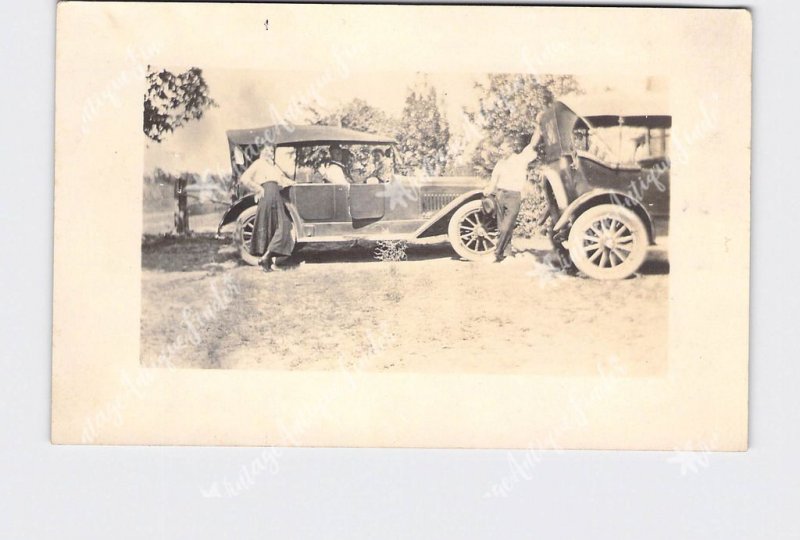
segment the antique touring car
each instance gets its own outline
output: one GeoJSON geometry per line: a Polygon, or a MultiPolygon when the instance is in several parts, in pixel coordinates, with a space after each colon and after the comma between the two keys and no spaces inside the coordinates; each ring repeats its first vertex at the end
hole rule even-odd
{"type": "MultiPolygon", "coordinates": [[[[290,147],[295,149],[294,171],[290,171],[297,183],[281,190],[291,219],[297,244],[354,240],[410,240],[446,235],[455,251],[466,260],[477,260],[492,256],[497,236],[496,220],[481,211],[482,188],[486,180],[470,177],[428,178],[394,175],[394,139],[338,127],[312,125],[308,126],[274,127],[227,131],[234,180],[239,191],[239,177],[258,156],[267,143],[275,148],[290,147]],[[349,184],[334,184],[317,175],[301,159],[316,149],[333,145],[354,151],[355,155],[369,156],[370,151],[379,150],[390,160],[390,172],[381,179],[367,179],[359,174],[355,165],[349,168],[349,184]]],[[[239,199],[225,212],[218,230],[236,222],[235,237],[242,259],[250,264],[256,264],[258,259],[249,253],[256,211],[254,195],[238,192],[239,199]]]]}
{"type": "MultiPolygon", "coordinates": [[[[607,95],[601,98],[557,101],[540,117],[543,141],[540,175],[549,197],[553,242],[567,249],[569,258],[582,273],[595,279],[622,279],[638,271],[656,237],[666,234],[669,216],[669,134],[672,119],[659,101],[607,95]]],[[[431,178],[390,175],[372,184],[352,170],[349,184],[334,184],[317,179],[299,163],[302,150],[333,145],[360,148],[393,148],[396,142],[391,138],[330,126],[270,127],[227,132],[235,182],[266,146],[296,148],[293,176],[297,182],[283,191],[297,244],[351,240],[411,240],[446,235],[455,252],[467,260],[491,260],[497,237],[496,218],[484,212],[481,203],[484,180],[472,177],[431,178]]],[[[253,194],[237,193],[240,197],[225,213],[218,228],[237,223],[235,237],[243,260],[254,265],[258,260],[249,253],[256,208],[253,194]]]]}
{"type": "Polygon", "coordinates": [[[553,225],[553,240],[568,249],[569,257],[578,269],[588,276],[599,279],[622,279],[636,272],[645,259],[649,246],[655,243],[656,237],[666,235],[669,218],[669,162],[668,153],[671,119],[663,100],[655,97],[645,99],[608,93],[600,96],[558,101],[541,116],[541,125],[544,149],[542,157],[541,178],[549,195],[553,225]]]}

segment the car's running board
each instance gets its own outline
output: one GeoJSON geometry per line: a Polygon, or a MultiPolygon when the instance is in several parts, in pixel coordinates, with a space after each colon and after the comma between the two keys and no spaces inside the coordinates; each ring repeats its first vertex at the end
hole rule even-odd
{"type": "Polygon", "coordinates": [[[420,244],[437,243],[446,241],[446,234],[436,236],[420,238],[415,237],[411,234],[402,236],[394,235],[349,236],[321,236],[300,238],[296,240],[296,243],[312,243],[335,242],[342,242],[365,241],[373,242],[380,241],[401,241],[412,242],[416,244],[420,244]]]}

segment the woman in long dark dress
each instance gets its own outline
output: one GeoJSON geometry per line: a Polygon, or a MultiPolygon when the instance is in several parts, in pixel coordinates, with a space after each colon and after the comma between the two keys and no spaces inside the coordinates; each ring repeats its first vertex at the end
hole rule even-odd
{"type": "Polygon", "coordinates": [[[295,243],[291,233],[291,222],[280,190],[294,183],[275,161],[272,147],[266,147],[259,158],[241,176],[240,182],[255,193],[255,198],[258,203],[250,249],[252,255],[259,257],[259,263],[264,271],[269,271],[275,258],[291,256],[295,243]]]}

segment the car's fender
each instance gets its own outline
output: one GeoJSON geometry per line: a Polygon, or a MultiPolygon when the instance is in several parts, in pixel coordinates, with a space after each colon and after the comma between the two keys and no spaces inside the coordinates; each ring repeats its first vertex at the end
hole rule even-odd
{"type": "Polygon", "coordinates": [[[568,198],[564,183],[560,173],[559,167],[551,165],[546,165],[541,168],[540,175],[542,181],[550,186],[552,193],[559,208],[566,208],[568,205],[568,198]]]}
{"type": "MultiPolygon", "coordinates": [[[[223,227],[231,223],[235,222],[244,211],[252,207],[257,205],[254,194],[248,194],[238,200],[225,211],[218,226],[217,234],[220,234],[223,227]]],[[[291,219],[293,224],[303,224],[295,207],[291,202],[285,201],[285,205],[289,211],[291,219]]]]}
{"type": "Polygon", "coordinates": [[[614,204],[628,208],[634,211],[642,220],[647,228],[649,241],[651,244],[655,242],[655,230],[653,220],[647,211],[640,202],[630,195],[616,190],[596,189],[585,193],[577,198],[565,208],[561,215],[553,227],[553,231],[558,231],[563,229],[576,217],[588,208],[602,204],[614,204]]]}
{"type": "Polygon", "coordinates": [[[461,206],[466,203],[483,197],[483,191],[479,189],[475,189],[464,193],[446,205],[413,232],[411,238],[421,238],[446,234],[450,218],[455,211],[461,206]]]}
{"type": "Polygon", "coordinates": [[[251,193],[239,199],[226,210],[218,226],[217,234],[219,234],[224,226],[233,222],[236,221],[243,211],[251,207],[256,205],[255,196],[251,193]]]}

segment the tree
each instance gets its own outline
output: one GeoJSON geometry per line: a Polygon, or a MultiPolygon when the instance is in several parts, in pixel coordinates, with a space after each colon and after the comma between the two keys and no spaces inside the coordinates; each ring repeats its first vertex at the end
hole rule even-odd
{"type": "Polygon", "coordinates": [[[477,111],[465,111],[470,119],[484,135],[477,145],[471,162],[479,175],[488,176],[497,161],[502,157],[500,148],[504,140],[530,135],[533,131],[535,118],[543,110],[550,106],[557,97],[581,91],[578,84],[573,76],[549,75],[538,76],[526,74],[494,74],[489,76],[488,83],[475,85],[481,94],[477,111]]]}
{"type": "Polygon", "coordinates": [[[424,83],[417,89],[410,89],[405,102],[398,134],[398,160],[402,174],[410,174],[420,170],[431,176],[441,175],[448,163],[448,145],[450,137],[449,126],[446,117],[441,111],[435,88],[424,83]]]}
{"type": "Polygon", "coordinates": [[[322,125],[337,126],[375,134],[388,135],[394,135],[398,128],[398,122],[383,111],[369,104],[363,99],[356,98],[335,111],[326,115],[322,115],[314,109],[310,109],[313,118],[312,123],[322,125]]]}
{"type": "Polygon", "coordinates": [[[146,136],[156,142],[161,142],[167,134],[193,120],[200,120],[207,109],[218,105],[209,95],[209,89],[200,68],[193,67],[183,73],[175,74],[167,70],[153,71],[150,67],[146,77],[147,87],[144,98],[143,130],[146,136]]]}

